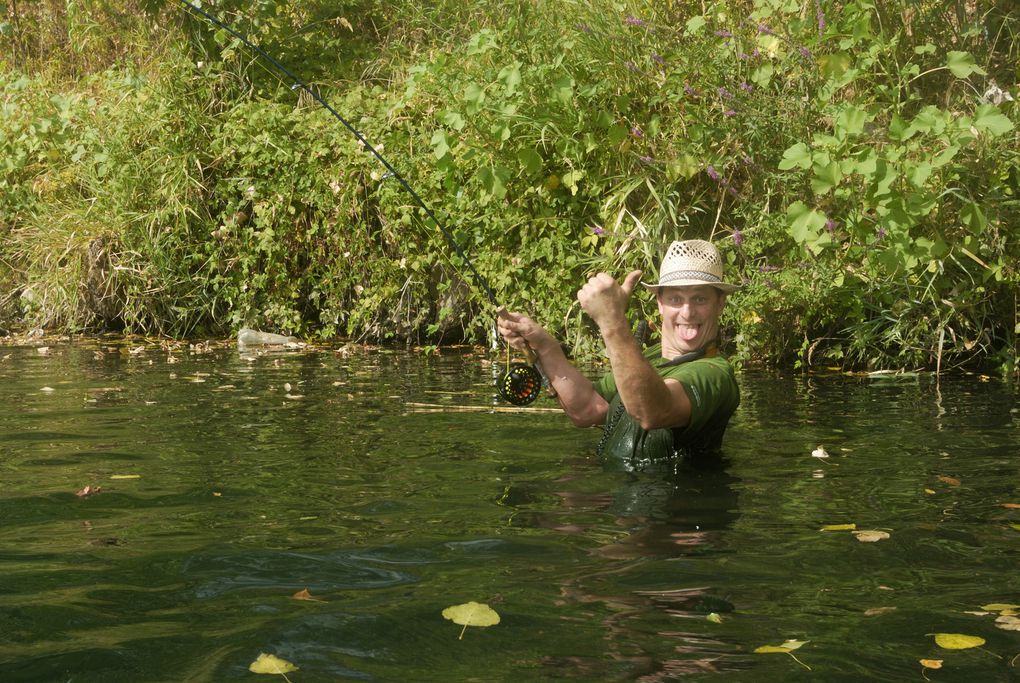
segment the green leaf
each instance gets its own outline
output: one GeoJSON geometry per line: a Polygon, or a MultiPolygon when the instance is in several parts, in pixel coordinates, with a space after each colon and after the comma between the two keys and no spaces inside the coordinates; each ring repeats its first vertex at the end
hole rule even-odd
{"type": "Polygon", "coordinates": [[[516,93],[518,87],[522,81],[519,62],[516,62],[503,68],[499,73],[497,78],[504,83],[507,94],[512,94],[516,93]]]}
{"type": "Polygon", "coordinates": [[[568,75],[564,75],[557,79],[553,86],[552,95],[554,100],[566,105],[570,103],[573,97],[574,79],[568,75]]]}
{"type": "Polygon", "coordinates": [[[438,160],[444,157],[451,151],[447,140],[445,131],[441,129],[434,133],[430,141],[433,148],[434,155],[438,160]]]}
{"type": "Polygon", "coordinates": [[[942,166],[949,162],[959,151],[959,147],[954,145],[948,147],[937,155],[935,157],[931,162],[932,168],[937,168],[942,166]]]}
{"type": "Polygon", "coordinates": [[[449,607],[443,610],[442,614],[444,618],[464,627],[461,631],[459,639],[462,639],[467,626],[486,627],[500,623],[500,616],[486,604],[471,601],[466,603],[449,607]]]}
{"type": "Polygon", "coordinates": [[[768,86],[774,74],[775,70],[771,63],[765,62],[753,71],[751,77],[751,81],[760,88],[764,88],[768,86]]]}
{"type": "Polygon", "coordinates": [[[506,182],[509,180],[510,174],[506,168],[499,166],[483,167],[477,172],[476,176],[486,193],[498,199],[504,198],[506,194],[506,182]]]}
{"type": "Polygon", "coordinates": [[[998,107],[992,104],[983,104],[977,109],[973,123],[974,127],[988,132],[994,137],[1005,133],[1013,129],[1013,123],[1009,118],[1002,114],[998,107]]]}
{"type": "Polygon", "coordinates": [[[543,160],[540,154],[533,148],[525,148],[518,151],[517,155],[519,160],[524,168],[525,172],[529,174],[537,174],[543,169],[543,160]]]}
{"type": "Polygon", "coordinates": [[[837,134],[841,132],[848,136],[858,135],[862,133],[868,118],[866,112],[858,107],[851,105],[844,108],[839,114],[836,119],[836,126],[837,134]]]}
{"type": "Polygon", "coordinates": [[[919,188],[923,186],[933,171],[932,165],[927,162],[919,162],[907,171],[907,178],[914,186],[919,188]]]}
{"type": "Polygon", "coordinates": [[[695,35],[700,32],[702,28],[706,25],[707,21],[705,17],[701,15],[697,15],[690,18],[687,22],[685,27],[687,35],[695,35]]]}
{"type": "Polygon", "coordinates": [[[572,195],[576,195],[578,188],[578,184],[584,175],[584,170],[574,170],[562,175],[561,180],[563,184],[570,189],[572,195]]]}
{"type": "Polygon", "coordinates": [[[813,176],[811,180],[811,185],[814,192],[820,195],[827,193],[841,182],[842,178],[842,171],[838,162],[831,161],[824,164],[815,164],[813,167],[813,176]]]}
{"type": "Polygon", "coordinates": [[[950,51],[947,56],[947,66],[952,73],[958,78],[966,78],[973,73],[983,75],[987,74],[984,70],[976,65],[974,58],[970,53],[959,51],[950,51]]]}
{"type": "Polygon", "coordinates": [[[468,114],[476,114],[480,110],[485,98],[485,92],[477,83],[470,83],[465,89],[463,99],[466,105],[466,110],[468,114]]]}
{"type": "Polygon", "coordinates": [[[440,117],[440,121],[446,125],[458,131],[463,130],[466,122],[462,115],[459,112],[451,110],[446,110],[440,117]]]}
{"type": "Polygon", "coordinates": [[[983,233],[987,226],[988,222],[980,206],[973,202],[969,202],[961,208],[960,213],[961,219],[968,227],[971,233],[976,235],[983,233]]]}
{"type": "Polygon", "coordinates": [[[783,159],[777,167],[781,170],[788,170],[794,168],[808,169],[811,165],[811,149],[804,143],[798,143],[784,150],[783,159]]]}
{"type": "Polygon", "coordinates": [[[787,209],[787,214],[790,221],[788,232],[797,242],[811,249],[831,241],[831,237],[824,229],[826,219],[824,214],[816,210],[809,209],[805,203],[797,201],[787,209]]]}

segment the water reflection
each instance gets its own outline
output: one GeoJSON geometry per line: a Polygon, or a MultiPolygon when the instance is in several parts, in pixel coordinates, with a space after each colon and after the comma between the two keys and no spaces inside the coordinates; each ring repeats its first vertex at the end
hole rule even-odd
{"type": "Polygon", "coordinates": [[[5,681],[219,681],[249,679],[248,664],[265,651],[300,664],[300,680],[668,680],[724,676],[726,680],[914,680],[919,657],[945,658],[938,680],[1009,680],[1016,639],[973,611],[990,602],[1016,602],[1019,592],[1017,536],[1020,470],[1020,411],[1013,386],[968,378],[743,375],[743,405],[731,423],[720,468],[630,472],[595,459],[596,430],[576,430],[557,414],[460,412],[493,404],[492,365],[468,350],[433,357],[390,351],[345,355],[331,349],[243,358],[234,349],[122,348],[103,342],[53,347],[45,356],[30,347],[0,351],[0,473],[5,489],[0,501],[0,653],[5,681]],[[470,600],[489,603],[501,614],[499,626],[461,630],[441,618],[442,608],[470,600]],[[937,631],[979,634],[994,655],[938,651],[926,634],[937,631]],[[784,656],[753,654],[754,648],[792,638],[809,642],[798,654],[813,674],[784,656]],[[889,532],[888,540],[862,544],[848,532],[822,532],[823,525],[850,524],[889,532]],[[416,401],[440,406],[428,413],[408,409],[416,401]],[[103,489],[97,495],[75,496],[85,485],[103,489]],[[305,588],[322,602],[293,599],[305,588]],[[831,456],[823,461],[810,455],[820,444],[831,456]]]}

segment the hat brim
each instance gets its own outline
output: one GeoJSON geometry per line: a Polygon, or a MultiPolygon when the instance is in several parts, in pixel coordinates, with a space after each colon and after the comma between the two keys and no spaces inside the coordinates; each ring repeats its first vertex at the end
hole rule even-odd
{"type": "Polygon", "coordinates": [[[712,282],[701,280],[676,280],[664,283],[651,283],[641,282],[643,286],[651,290],[675,287],[709,286],[717,289],[727,294],[740,290],[742,286],[721,282],[712,282]]]}

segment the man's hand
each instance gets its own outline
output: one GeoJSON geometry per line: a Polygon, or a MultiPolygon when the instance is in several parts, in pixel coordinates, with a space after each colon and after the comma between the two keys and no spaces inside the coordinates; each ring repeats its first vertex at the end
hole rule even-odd
{"type": "Polygon", "coordinates": [[[544,344],[556,344],[555,339],[542,327],[529,317],[523,314],[511,312],[500,308],[497,319],[497,330],[510,346],[522,351],[526,351],[530,348],[538,352],[544,344]]]}
{"type": "Polygon", "coordinates": [[[625,318],[630,296],[642,273],[639,269],[629,273],[622,283],[617,283],[613,277],[606,273],[599,273],[592,277],[577,293],[577,299],[581,306],[597,324],[600,328],[617,323],[625,318]]]}

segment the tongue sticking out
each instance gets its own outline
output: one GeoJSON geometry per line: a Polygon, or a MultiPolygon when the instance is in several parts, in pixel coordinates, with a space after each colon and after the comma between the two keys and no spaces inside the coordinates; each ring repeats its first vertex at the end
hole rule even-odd
{"type": "Polygon", "coordinates": [[[699,329],[697,326],[681,325],[678,328],[679,337],[684,341],[692,341],[697,336],[699,329]]]}

